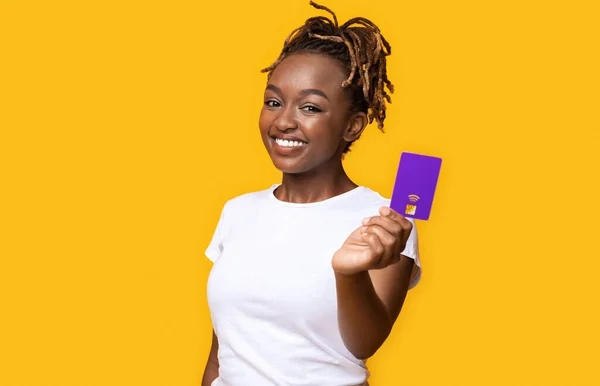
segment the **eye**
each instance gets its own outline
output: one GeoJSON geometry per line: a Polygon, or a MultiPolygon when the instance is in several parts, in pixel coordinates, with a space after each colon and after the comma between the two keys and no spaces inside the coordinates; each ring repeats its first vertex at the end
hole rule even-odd
{"type": "Polygon", "coordinates": [[[300,109],[310,113],[318,113],[323,111],[319,108],[315,106],[311,105],[305,105],[300,109]]]}
{"type": "Polygon", "coordinates": [[[272,108],[281,106],[281,105],[278,101],[270,99],[264,102],[265,106],[272,108]]]}

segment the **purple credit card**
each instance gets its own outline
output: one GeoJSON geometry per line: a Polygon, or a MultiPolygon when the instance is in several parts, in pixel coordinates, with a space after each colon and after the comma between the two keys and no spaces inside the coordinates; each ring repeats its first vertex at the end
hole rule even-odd
{"type": "Polygon", "coordinates": [[[399,166],[392,195],[390,207],[405,217],[423,220],[428,220],[430,215],[437,183],[442,162],[441,158],[411,153],[402,152],[399,166]]]}

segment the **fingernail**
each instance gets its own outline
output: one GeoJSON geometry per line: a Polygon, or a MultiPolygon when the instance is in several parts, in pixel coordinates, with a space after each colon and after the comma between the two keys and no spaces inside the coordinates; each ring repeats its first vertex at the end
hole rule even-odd
{"type": "Polygon", "coordinates": [[[365,218],[364,218],[362,222],[363,224],[367,224],[369,223],[371,218],[369,217],[365,218]]]}
{"type": "Polygon", "coordinates": [[[366,232],[368,228],[369,227],[364,226],[362,228],[361,226],[361,231],[363,234],[366,233],[366,232]]]}
{"type": "Polygon", "coordinates": [[[383,207],[381,211],[382,215],[386,216],[390,214],[391,213],[390,208],[386,207],[383,207]]]}

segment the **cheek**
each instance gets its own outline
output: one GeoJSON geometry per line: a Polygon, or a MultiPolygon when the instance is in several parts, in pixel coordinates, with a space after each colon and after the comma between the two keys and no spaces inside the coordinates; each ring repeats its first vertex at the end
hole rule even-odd
{"type": "Polygon", "coordinates": [[[336,146],[343,137],[344,129],[344,120],[337,116],[330,115],[332,116],[323,116],[311,122],[310,128],[315,134],[315,136],[319,137],[321,142],[328,147],[332,146],[336,146]]]}
{"type": "Polygon", "coordinates": [[[263,108],[260,113],[259,118],[259,128],[261,132],[267,132],[270,125],[271,119],[270,115],[271,115],[269,111],[263,108]]]}

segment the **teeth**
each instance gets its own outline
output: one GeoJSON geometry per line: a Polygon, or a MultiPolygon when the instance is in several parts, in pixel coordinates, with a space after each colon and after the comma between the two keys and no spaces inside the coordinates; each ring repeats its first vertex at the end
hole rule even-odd
{"type": "Polygon", "coordinates": [[[284,140],[277,138],[275,140],[278,145],[285,147],[295,147],[304,146],[306,143],[298,141],[294,141],[284,140]]]}

